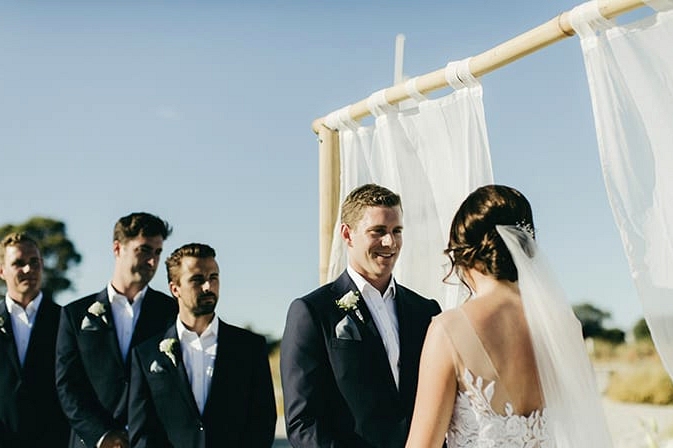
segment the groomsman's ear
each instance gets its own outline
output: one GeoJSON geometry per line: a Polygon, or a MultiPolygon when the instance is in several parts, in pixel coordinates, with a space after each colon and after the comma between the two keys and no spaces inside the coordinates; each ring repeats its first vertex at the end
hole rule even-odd
{"type": "Polygon", "coordinates": [[[343,240],[350,246],[352,241],[352,238],[350,233],[351,231],[350,227],[346,224],[342,223],[340,227],[340,233],[343,240]]]}
{"type": "Polygon", "coordinates": [[[113,243],[113,253],[115,256],[119,256],[120,252],[121,245],[120,241],[116,240],[114,240],[113,243]]]}

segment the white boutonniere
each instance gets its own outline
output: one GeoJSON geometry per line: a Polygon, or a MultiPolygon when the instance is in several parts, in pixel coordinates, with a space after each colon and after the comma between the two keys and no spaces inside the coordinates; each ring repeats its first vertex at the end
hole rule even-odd
{"type": "Polygon", "coordinates": [[[177,364],[177,360],[175,354],[175,347],[178,341],[176,338],[166,338],[161,341],[159,345],[159,350],[167,356],[172,362],[175,367],[177,364]]]}
{"type": "Polygon", "coordinates": [[[101,302],[97,301],[94,301],[87,310],[87,312],[96,317],[99,317],[107,326],[108,322],[107,319],[105,315],[105,307],[101,302]]]}
{"type": "Polygon", "coordinates": [[[365,322],[362,314],[358,307],[358,303],[360,298],[360,293],[357,291],[349,291],[336,301],[337,306],[342,309],[346,311],[353,311],[356,315],[360,321],[365,322]]]}
{"type": "Polygon", "coordinates": [[[4,324],[5,322],[3,317],[1,315],[0,317],[0,332],[4,334],[8,333],[7,332],[4,326],[4,324]]]}

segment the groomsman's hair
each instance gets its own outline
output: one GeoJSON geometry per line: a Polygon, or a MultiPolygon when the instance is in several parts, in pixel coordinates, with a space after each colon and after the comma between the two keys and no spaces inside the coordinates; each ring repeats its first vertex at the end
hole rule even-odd
{"type": "Polygon", "coordinates": [[[22,232],[14,232],[5,236],[0,243],[0,263],[4,263],[6,248],[10,246],[15,246],[25,244],[30,244],[34,246],[40,253],[39,245],[36,240],[27,234],[22,232]]]}
{"type": "Polygon", "coordinates": [[[168,282],[176,282],[179,278],[182,261],[183,257],[208,258],[216,258],[216,251],[211,247],[205,244],[197,243],[189,243],[173,251],[169,257],[165,261],[167,272],[168,282]]]}
{"type": "Polygon", "coordinates": [[[135,212],[123,217],[119,219],[115,225],[113,235],[113,241],[118,241],[122,243],[139,236],[148,237],[161,236],[164,240],[171,234],[172,230],[167,221],[163,220],[157,216],[143,212],[135,212]]]}
{"type": "Polygon", "coordinates": [[[342,205],[341,218],[341,223],[351,226],[357,224],[363,216],[365,208],[370,207],[392,207],[399,206],[402,210],[401,199],[399,195],[382,186],[374,184],[365,184],[351,191],[345,199],[342,205]]]}

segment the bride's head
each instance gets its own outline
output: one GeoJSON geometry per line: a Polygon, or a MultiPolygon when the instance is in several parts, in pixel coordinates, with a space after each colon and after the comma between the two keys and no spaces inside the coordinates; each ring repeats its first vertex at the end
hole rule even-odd
{"type": "Polygon", "coordinates": [[[461,272],[474,269],[483,274],[492,276],[499,280],[518,281],[517,271],[506,245],[496,230],[496,225],[514,225],[525,228],[534,234],[532,211],[529,201],[516,189],[502,185],[488,185],[479,188],[470,194],[460,206],[453,219],[450,230],[448,247],[445,252],[452,262],[452,271],[460,276],[461,272]]]}

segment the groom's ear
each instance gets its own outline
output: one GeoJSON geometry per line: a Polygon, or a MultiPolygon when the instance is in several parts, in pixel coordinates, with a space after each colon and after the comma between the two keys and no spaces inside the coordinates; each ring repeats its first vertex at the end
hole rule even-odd
{"type": "Polygon", "coordinates": [[[350,246],[352,239],[351,234],[351,230],[348,224],[342,223],[340,227],[340,233],[342,238],[346,243],[346,244],[350,246]]]}

